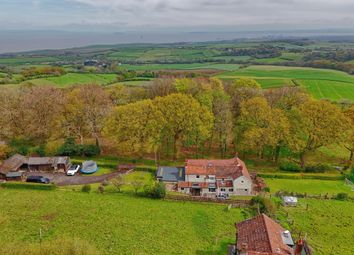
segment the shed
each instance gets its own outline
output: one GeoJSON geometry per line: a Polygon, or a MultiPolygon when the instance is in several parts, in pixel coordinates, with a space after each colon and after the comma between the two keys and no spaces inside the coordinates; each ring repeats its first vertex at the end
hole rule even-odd
{"type": "Polygon", "coordinates": [[[289,196],[285,196],[281,199],[283,199],[283,202],[282,202],[284,206],[295,206],[293,207],[297,206],[298,201],[297,197],[289,196]]]}
{"type": "Polygon", "coordinates": [[[173,182],[177,183],[179,181],[184,181],[185,179],[185,168],[183,167],[174,167],[164,166],[160,166],[158,169],[156,176],[157,179],[164,182],[173,182]]]}
{"type": "Polygon", "coordinates": [[[6,175],[6,180],[9,181],[22,181],[23,177],[23,172],[8,172],[6,175]]]}

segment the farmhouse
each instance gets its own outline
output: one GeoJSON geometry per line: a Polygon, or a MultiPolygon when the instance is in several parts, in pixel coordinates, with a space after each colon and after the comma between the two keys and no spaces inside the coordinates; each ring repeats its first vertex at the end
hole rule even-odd
{"type": "Polygon", "coordinates": [[[16,154],[4,161],[0,167],[0,178],[4,179],[7,178],[18,178],[23,175],[19,174],[20,173],[28,171],[49,171],[66,172],[70,165],[70,157],[27,157],[17,154],[16,154]]]}
{"type": "Polygon", "coordinates": [[[230,159],[217,160],[199,159],[192,159],[186,160],[184,168],[180,167],[159,167],[157,174],[157,179],[167,183],[176,183],[176,188],[179,192],[189,194],[195,196],[215,197],[217,195],[252,195],[252,181],[244,162],[237,157],[230,159]]]}
{"type": "Polygon", "coordinates": [[[255,217],[236,224],[237,231],[236,238],[237,242],[235,248],[231,254],[244,255],[253,255],[257,254],[262,255],[312,255],[311,251],[305,240],[299,240],[298,242],[294,243],[290,232],[282,227],[266,215],[265,214],[261,214],[255,217]]]}

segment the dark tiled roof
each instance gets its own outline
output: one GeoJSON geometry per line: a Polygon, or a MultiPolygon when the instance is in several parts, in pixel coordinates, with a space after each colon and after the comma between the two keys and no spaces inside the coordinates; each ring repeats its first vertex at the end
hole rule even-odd
{"type": "Polygon", "coordinates": [[[157,174],[157,178],[161,179],[163,181],[169,182],[173,182],[184,181],[185,179],[185,168],[183,167],[176,167],[160,166],[158,169],[157,174]]]}
{"type": "Polygon", "coordinates": [[[285,230],[280,225],[264,214],[262,214],[251,219],[241,222],[237,226],[237,249],[241,250],[245,247],[247,247],[247,251],[251,254],[255,253],[256,254],[283,255],[287,255],[292,254],[293,250],[292,248],[284,243],[282,236],[285,230]]]}

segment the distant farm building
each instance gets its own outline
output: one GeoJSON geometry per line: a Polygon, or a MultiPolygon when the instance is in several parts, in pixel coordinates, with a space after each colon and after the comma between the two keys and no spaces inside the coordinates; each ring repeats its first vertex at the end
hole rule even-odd
{"type": "Polygon", "coordinates": [[[4,179],[15,178],[19,178],[23,175],[21,173],[30,171],[31,172],[39,171],[60,172],[66,172],[70,165],[70,157],[27,157],[17,154],[16,154],[4,161],[0,166],[0,178],[4,179]]]}

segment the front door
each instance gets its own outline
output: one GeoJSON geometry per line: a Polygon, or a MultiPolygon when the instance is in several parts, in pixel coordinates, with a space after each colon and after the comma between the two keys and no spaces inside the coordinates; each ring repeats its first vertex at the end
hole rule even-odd
{"type": "Polygon", "coordinates": [[[199,188],[192,188],[191,191],[192,196],[200,196],[201,194],[201,189],[199,188]]]}

